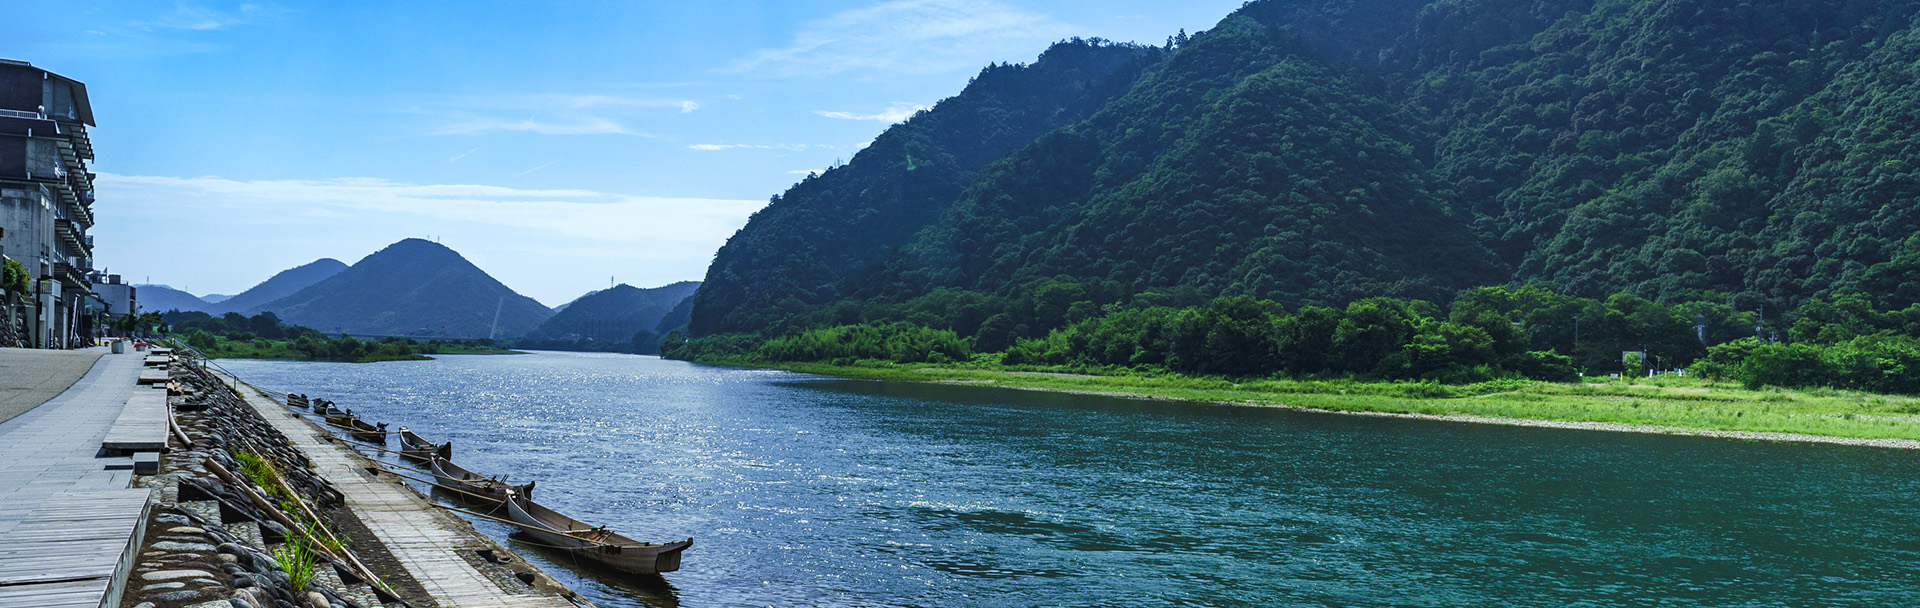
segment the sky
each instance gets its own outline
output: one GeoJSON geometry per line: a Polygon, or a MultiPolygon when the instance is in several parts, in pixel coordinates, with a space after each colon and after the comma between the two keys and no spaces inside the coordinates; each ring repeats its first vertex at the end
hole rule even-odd
{"type": "Polygon", "coordinates": [[[328,256],[349,263],[408,236],[439,240],[518,292],[553,306],[616,281],[646,288],[703,277],[715,251],[757,210],[804,175],[849,159],[887,127],[958,92],[987,63],[1031,63],[1051,42],[1076,37],[1161,44],[1176,30],[1205,30],[1241,4],[1240,0],[1153,0],[639,1],[178,2],[65,0],[11,5],[0,58],[21,60],[86,83],[98,124],[90,132],[96,151],[95,264],[136,283],[163,283],[201,295],[238,293],[279,271],[328,256]]]}

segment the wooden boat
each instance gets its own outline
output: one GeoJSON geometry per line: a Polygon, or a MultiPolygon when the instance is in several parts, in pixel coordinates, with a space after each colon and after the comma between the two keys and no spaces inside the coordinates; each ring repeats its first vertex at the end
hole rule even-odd
{"type": "Polygon", "coordinates": [[[435,458],[450,460],[452,451],[451,442],[440,444],[434,444],[419,436],[406,427],[401,427],[398,431],[402,448],[401,457],[423,461],[429,461],[435,458]]]}
{"type": "Polygon", "coordinates": [[[306,409],[311,407],[311,403],[306,396],[297,394],[287,394],[287,405],[297,408],[306,409]]]}
{"type": "Polygon", "coordinates": [[[329,406],[327,410],[320,412],[325,417],[325,422],[331,425],[343,428],[351,428],[351,422],[355,419],[350,410],[340,410],[329,406]]]}
{"type": "Polygon", "coordinates": [[[388,426],[384,423],[374,424],[361,420],[356,417],[350,417],[347,426],[352,437],[358,440],[371,443],[386,444],[387,433],[384,429],[388,426]]]}
{"type": "Polygon", "coordinates": [[[621,571],[638,574],[654,574],[676,571],[680,566],[682,552],[692,544],[693,539],[657,544],[640,542],[602,527],[591,526],[533,502],[529,497],[510,491],[506,502],[510,519],[521,525],[524,532],[544,543],[567,551],[570,555],[598,562],[621,571]]]}
{"type": "Polygon", "coordinates": [[[465,469],[445,459],[435,458],[429,462],[429,469],[439,485],[464,492],[460,497],[470,500],[498,502],[504,502],[510,489],[522,496],[530,496],[535,486],[535,482],[518,485],[510,485],[500,479],[481,475],[465,469]]]}

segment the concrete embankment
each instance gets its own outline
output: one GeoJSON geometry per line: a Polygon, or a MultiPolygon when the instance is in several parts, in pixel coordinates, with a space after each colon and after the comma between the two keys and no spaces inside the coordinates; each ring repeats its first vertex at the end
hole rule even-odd
{"type": "Polygon", "coordinates": [[[141,477],[134,483],[155,488],[155,502],[121,608],[312,608],[406,606],[484,607],[505,606],[572,608],[588,604],[464,522],[433,507],[423,496],[394,478],[369,472],[374,463],[327,439],[328,431],[304,420],[258,391],[208,370],[198,362],[185,360],[172,364],[173,401],[179,431],[158,475],[141,477]]]}

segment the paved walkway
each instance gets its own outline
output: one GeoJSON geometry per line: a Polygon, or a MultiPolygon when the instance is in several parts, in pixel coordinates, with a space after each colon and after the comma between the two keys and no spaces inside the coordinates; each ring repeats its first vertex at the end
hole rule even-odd
{"type": "Polygon", "coordinates": [[[311,459],[313,470],[342,493],[354,514],[365,524],[440,606],[467,608],[576,608],[573,603],[557,595],[523,587],[505,590],[459,556],[458,551],[489,548],[472,537],[452,515],[439,512],[413,490],[367,476],[364,463],[349,448],[320,439],[326,432],[303,419],[283,405],[243,387],[248,403],[311,459]]]}
{"type": "Polygon", "coordinates": [[[0,422],[4,422],[30,410],[57,396],[88,372],[107,349],[99,348],[80,350],[56,350],[0,348],[0,422]]]}
{"type": "Polygon", "coordinates": [[[91,353],[98,360],[84,376],[64,392],[33,409],[0,423],[0,479],[0,539],[53,493],[70,490],[128,489],[132,473],[126,470],[105,471],[107,460],[97,457],[105,435],[135,391],[157,391],[134,383],[143,367],[143,354],[103,355],[91,353]]]}
{"type": "Polygon", "coordinates": [[[144,364],[142,354],[104,355],[99,352],[83,353],[87,357],[47,358],[10,350],[8,361],[43,374],[59,374],[78,366],[83,374],[78,381],[6,376],[9,383],[28,386],[26,393],[38,393],[53,385],[72,385],[50,399],[35,397],[18,401],[37,405],[0,423],[0,506],[0,579],[0,607],[96,606],[119,598],[119,584],[128,568],[146,512],[150,490],[128,488],[132,471],[104,469],[111,460],[97,457],[103,438],[135,392],[157,390],[135,384],[144,364]]]}

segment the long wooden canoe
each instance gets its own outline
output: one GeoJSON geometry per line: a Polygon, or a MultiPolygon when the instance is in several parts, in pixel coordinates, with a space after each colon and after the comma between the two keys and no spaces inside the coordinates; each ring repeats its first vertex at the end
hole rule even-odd
{"type": "Polygon", "coordinates": [[[574,556],[598,562],[621,571],[638,574],[655,574],[679,570],[682,552],[692,544],[693,539],[657,544],[640,542],[602,527],[595,527],[544,507],[517,493],[509,492],[507,505],[510,518],[523,526],[523,531],[544,543],[563,550],[574,556]]]}
{"type": "Polygon", "coordinates": [[[398,430],[401,446],[401,457],[421,461],[429,461],[435,458],[450,460],[452,453],[452,443],[435,444],[428,441],[416,434],[406,427],[402,427],[398,430]]]}
{"type": "Polygon", "coordinates": [[[465,469],[445,459],[435,458],[429,462],[429,469],[439,485],[466,492],[461,498],[472,500],[504,502],[510,489],[523,496],[530,496],[534,488],[535,482],[518,485],[510,485],[499,479],[481,475],[465,469]]]}
{"type": "Polygon", "coordinates": [[[291,407],[306,409],[310,408],[311,404],[309,400],[305,395],[297,394],[287,394],[287,404],[291,407]]]}
{"type": "Polygon", "coordinates": [[[372,424],[355,417],[349,417],[347,427],[354,439],[370,443],[387,444],[386,423],[372,424]]]}

